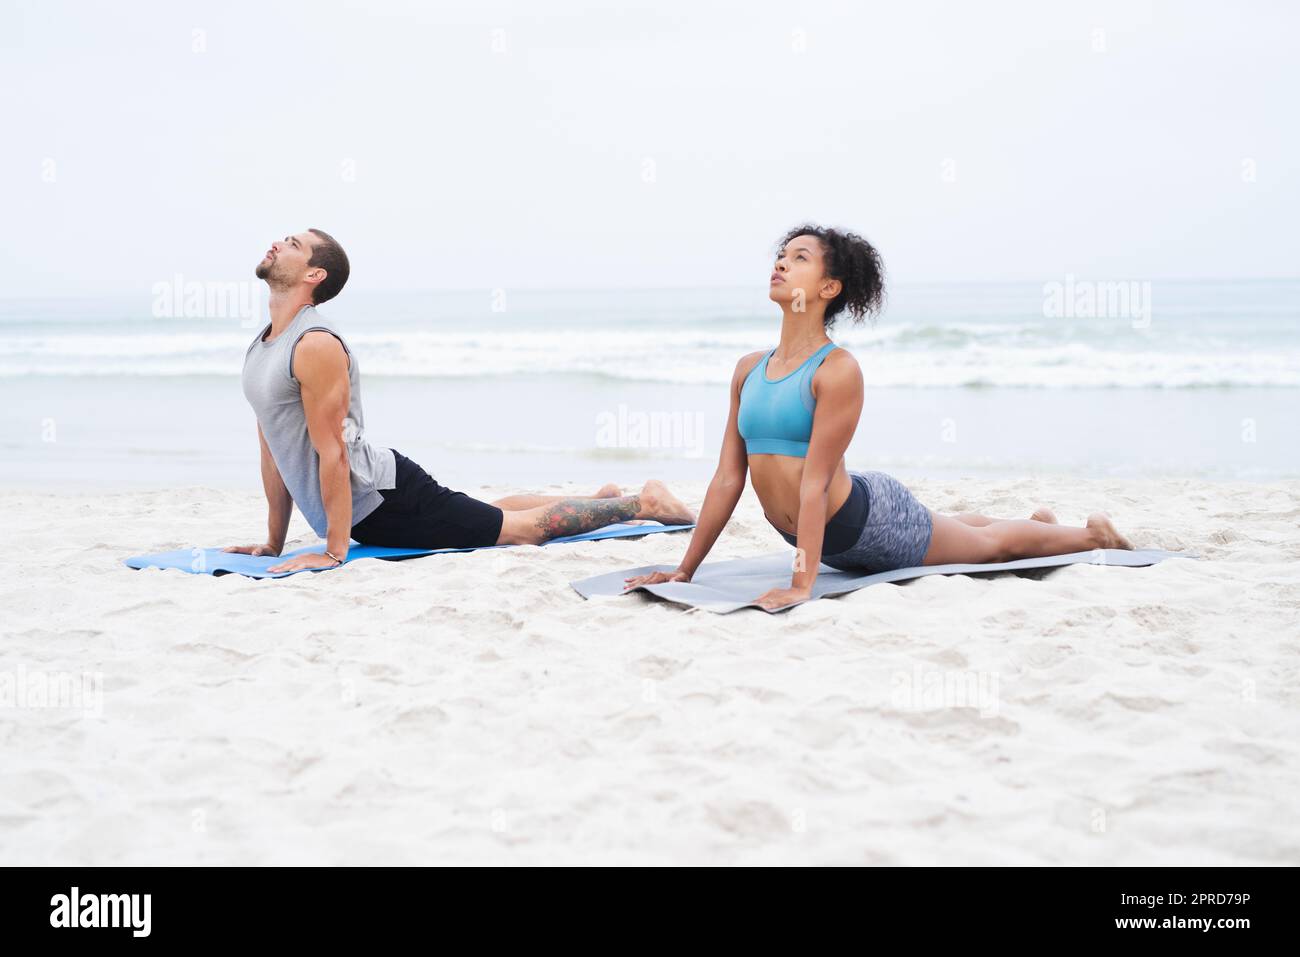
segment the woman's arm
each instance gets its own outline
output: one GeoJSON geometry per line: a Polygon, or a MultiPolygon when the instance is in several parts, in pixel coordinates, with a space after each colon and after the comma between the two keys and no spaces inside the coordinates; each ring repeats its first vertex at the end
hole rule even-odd
{"type": "Polygon", "coordinates": [[[835,350],[814,376],[812,387],[816,405],[808,452],[803,469],[800,487],[796,555],[791,585],[788,589],[773,589],[758,599],[758,603],[768,608],[776,608],[809,598],[819,570],[827,515],[829,485],[855,433],[863,405],[863,381],[860,367],[854,358],[843,350],[835,350]]]}
{"type": "Polygon", "coordinates": [[[730,389],[730,409],[717,469],[710,484],[686,553],[675,572],[657,572],[625,580],[627,588],[670,581],[689,581],[702,563],[731,517],[744,489],[748,470],[748,463],[745,445],[737,427],[740,391],[748,374],[764,353],[758,352],[742,357],[734,371],[730,389]]]}

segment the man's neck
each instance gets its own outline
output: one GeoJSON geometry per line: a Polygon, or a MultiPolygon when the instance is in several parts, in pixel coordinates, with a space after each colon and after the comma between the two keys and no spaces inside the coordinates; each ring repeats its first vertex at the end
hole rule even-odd
{"type": "Polygon", "coordinates": [[[272,339],[280,335],[291,323],[304,306],[312,305],[311,297],[300,290],[292,290],[280,291],[272,289],[269,294],[269,309],[271,320],[271,330],[267,338],[272,339]]]}

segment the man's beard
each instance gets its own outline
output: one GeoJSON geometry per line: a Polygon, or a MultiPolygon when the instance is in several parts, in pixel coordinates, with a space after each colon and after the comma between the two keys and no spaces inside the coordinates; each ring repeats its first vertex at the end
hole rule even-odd
{"type": "Polygon", "coordinates": [[[281,289],[288,288],[290,284],[285,278],[282,271],[278,270],[276,261],[259,263],[255,270],[255,275],[259,280],[264,280],[271,289],[281,289]]]}

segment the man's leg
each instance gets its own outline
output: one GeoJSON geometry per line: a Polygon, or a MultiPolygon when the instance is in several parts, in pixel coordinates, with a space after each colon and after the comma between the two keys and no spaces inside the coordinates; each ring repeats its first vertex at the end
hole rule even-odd
{"type": "MultiPolygon", "coordinates": [[[[505,511],[517,511],[535,508],[566,500],[573,496],[545,495],[523,493],[508,496],[490,503],[505,511]]],[[[608,483],[591,496],[598,499],[619,497],[622,493],[620,487],[614,483],[608,483]]]]}
{"type": "Polygon", "coordinates": [[[695,514],[672,494],[662,482],[653,480],[646,483],[639,494],[609,498],[564,498],[536,507],[517,511],[503,510],[503,524],[497,544],[539,544],[554,538],[578,534],[636,519],[657,521],[667,524],[694,524],[695,514]]]}

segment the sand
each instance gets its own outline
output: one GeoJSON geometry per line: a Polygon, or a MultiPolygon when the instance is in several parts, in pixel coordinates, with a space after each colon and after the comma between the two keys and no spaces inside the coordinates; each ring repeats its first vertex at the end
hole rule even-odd
{"type": "MultiPolygon", "coordinates": [[[[1300,563],[1300,482],[1261,484],[1043,478],[1023,481],[935,480],[908,483],[931,508],[1020,517],[1047,503],[1069,524],[1102,507],[1139,546],[1196,551],[1204,558],[1135,569],[1075,565],[1032,578],[931,577],[807,604],[782,615],[692,613],[643,595],[584,602],[568,580],[681,556],[685,535],[448,555],[398,563],[361,561],[332,572],[267,581],[127,569],[120,560],[143,551],[254,542],[265,526],[261,494],[197,488],[106,494],[0,492],[9,527],[0,580],[5,612],[0,650],[0,863],[45,865],[482,863],[909,864],[1300,864],[1300,563]],[[63,676],[63,698],[38,690],[63,676]]],[[[748,492],[712,557],[731,558],[783,549],[748,492]]],[[[316,541],[295,512],[289,547],[316,541]]],[[[682,489],[698,505],[703,485],[682,489]]]]}

